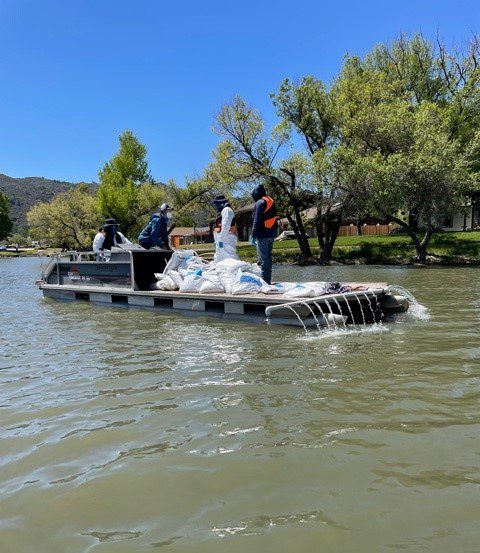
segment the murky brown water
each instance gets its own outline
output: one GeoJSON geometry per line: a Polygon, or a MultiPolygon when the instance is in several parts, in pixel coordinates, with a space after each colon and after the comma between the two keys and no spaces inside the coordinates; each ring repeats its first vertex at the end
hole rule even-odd
{"type": "Polygon", "coordinates": [[[40,265],[37,259],[0,260],[0,549],[2,553],[132,553],[156,550],[178,552],[293,552],[364,553],[397,551],[480,552],[480,338],[480,270],[471,269],[333,268],[277,269],[276,277],[299,279],[387,280],[408,287],[430,310],[430,320],[402,320],[376,332],[305,338],[300,330],[228,323],[209,319],[193,319],[150,312],[44,300],[33,284],[40,265]]]}

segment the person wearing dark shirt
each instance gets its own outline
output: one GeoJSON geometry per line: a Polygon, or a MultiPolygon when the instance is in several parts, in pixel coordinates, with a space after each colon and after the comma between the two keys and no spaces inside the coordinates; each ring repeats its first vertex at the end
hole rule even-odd
{"type": "Polygon", "coordinates": [[[160,206],[160,212],[152,215],[149,222],[139,235],[138,240],[140,245],[147,250],[153,247],[159,247],[163,249],[169,249],[168,224],[172,216],[172,208],[167,204],[165,203],[160,206]]]}
{"type": "Polygon", "coordinates": [[[279,218],[276,209],[274,200],[267,194],[263,185],[259,185],[252,191],[252,196],[256,203],[253,215],[252,240],[252,244],[256,245],[259,264],[262,270],[262,278],[269,284],[271,284],[272,263],[272,252],[274,240],[277,234],[278,220],[279,218]]]}
{"type": "Polygon", "coordinates": [[[93,241],[93,251],[98,254],[105,250],[110,250],[114,247],[118,247],[121,244],[133,245],[118,229],[119,225],[114,218],[109,218],[105,220],[104,225],[100,228],[93,241]]]}

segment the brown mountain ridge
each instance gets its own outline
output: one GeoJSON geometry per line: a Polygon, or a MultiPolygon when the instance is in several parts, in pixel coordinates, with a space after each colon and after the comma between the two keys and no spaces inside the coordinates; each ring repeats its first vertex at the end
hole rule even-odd
{"type": "MultiPolygon", "coordinates": [[[[15,232],[27,226],[27,213],[31,207],[39,203],[43,203],[51,201],[57,194],[64,192],[82,183],[75,183],[55,180],[38,177],[12,178],[4,174],[0,174],[0,191],[7,195],[10,201],[10,217],[13,223],[15,232]]],[[[86,183],[93,191],[98,187],[98,183],[86,183]]]]}

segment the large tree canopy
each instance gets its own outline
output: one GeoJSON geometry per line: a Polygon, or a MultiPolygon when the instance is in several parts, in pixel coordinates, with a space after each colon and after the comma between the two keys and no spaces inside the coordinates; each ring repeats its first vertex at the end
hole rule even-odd
{"type": "Polygon", "coordinates": [[[100,225],[101,219],[95,196],[90,193],[86,185],[81,185],[72,190],[59,194],[49,203],[38,204],[29,211],[27,215],[32,238],[46,242],[50,246],[65,248],[85,250],[91,249],[92,240],[100,225]]]}
{"type": "Polygon", "coordinates": [[[120,148],[110,161],[99,171],[100,186],[98,192],[98,201],[99,209],[104,217],[113,217],[118,221],[123,232],[129,235],[135,234],[138,230],[146,215],[160,205],[165,200],[165,191],[163,186],[155,184],[148,169],[148,164],[146,158],[147,149],[131,131],[126,130],[119,137],[120,148]]]}
{"type": "Polygon", "coordinates": [[[284,80],[277,94],[271,95],[278,114],[282,119],[280,126],[295,132],[302,140],[303,145],[302,152],[309,160],[308,188],[312,193],[312,199],[317,209],[316,230],[320,248],[320,261],[325,262],[330,260],[343,217],[354,212],[351,195],[341,185],[341,175],[332,157],[332,153],[341,144],[340,125],[341,121],[336,89],[327,89],[326,85],[312,76],[307,76],[297,86],[288,79],[284,80]]]}
{"type": "Polygon", "coordinates": [[[299,152],[291,151],[286,146],[289,138],[288,127],[280,125],[268,135],[263,120],[258,112],[247,104],[241,97],[237,96],[222,108],[216,118],[216,130],[223,139],[214,153],[214,161],[210,168],[220,184],[227,182],[237,185],[248,183],[252,184],[263,183],[270,194],[275,197],[280,214],[287,218],[295,233],[303,258],[311,257],[311,251],[301,211],[309,205],[308,197],[311,180],[309,176],[313,170],[310,160],[299,152]]]}
{"type": "Polygon", "coordinates": [[[420,261],[425,261],[431,235],[437,227],[440,215],[465,204],[467,194],[479,187],[475,166],[475,142],[480,113],[479,96],[480,74],[477,61],[478,45],[474,41],[466,55],[450,55],[439,41],[437,48],[419,35],[409,41],[402,37],[389,46],[379,46],[362,60],[355,57],[347,58],[341,73],[334,86],[341,111],[340,131],[342,140],[337,157],[345,175],[342,187],[353,197],[365,203],[369,213],[397,223],[411,236],[420,261]],[[411,220],[406,222],[397,216],[400,210],[408,212],[411,220]],[[417,231],[417,227],[423,230],[421,235],[417,231]]]}

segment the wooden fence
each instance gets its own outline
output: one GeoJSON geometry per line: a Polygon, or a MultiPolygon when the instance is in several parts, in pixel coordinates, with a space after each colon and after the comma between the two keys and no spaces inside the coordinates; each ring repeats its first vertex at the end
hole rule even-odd
{"type": "MultiPolygon", "coordinates": [[[[390,234],[393,230],[397,228],[397,225],[385,225],[380,224],[376,225],[361,225],[361,235],[369,236],[376,235],[386,235],[390,234]]],[[[338,236],[358,236],[358,231],[357,226],[353,225],[349,225],[347,226],[341,226],[338,236]]]]}

